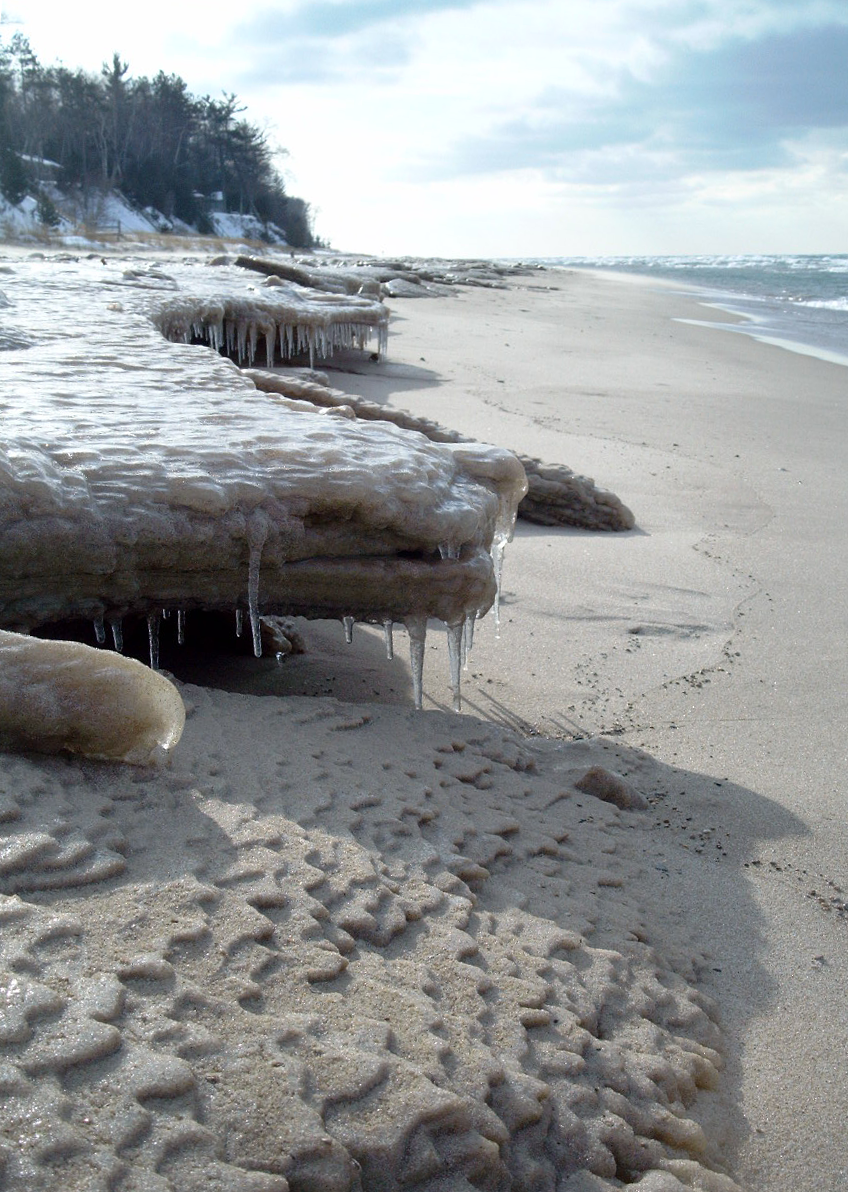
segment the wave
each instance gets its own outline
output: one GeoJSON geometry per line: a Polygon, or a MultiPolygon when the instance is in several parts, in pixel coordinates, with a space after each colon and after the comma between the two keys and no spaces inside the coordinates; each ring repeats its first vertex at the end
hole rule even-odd
{"type": "Polygon", "coordinates": [[[838,298],[830,300],[806,299],[797,299],[798,304],[814,308],[841,311],[848,311],[848,297],[843,296],[838,298]]]}

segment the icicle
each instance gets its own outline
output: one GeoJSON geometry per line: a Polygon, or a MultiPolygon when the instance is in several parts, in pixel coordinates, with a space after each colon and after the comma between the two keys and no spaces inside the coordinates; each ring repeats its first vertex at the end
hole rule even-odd
{"type": "Polygon", "coordinates": [[[243,612],[241,609],[237,608],[235,612],[236,628],[236,635],[238,639],[243,635],[243,612]]]}
{"type": "Polygon", "coordinates": [[[353,632],[355,621],[352,616],[343,616],[343,621],[345,640],[347,644],[351,644],[353,639],[353,632]]]}
{"type": "Polygon", "coordinates": [[[249,553],[248,602],[254,654],[258,658],[262,656],[262,646],[258,602],[261,555],[268,531],[268,520],[258,509],[251,518],[248,530],[249,553]]]}
{"type": "Polygon", "coordinates": [[[110,626],[112,634],[114,648],[118,653],[123,653],[123,643],[122,620],[119,618],[110,619],[110,626]]]}
{"type": "Polygon", "coordinates": [[[99,645],[103,645],[106,640],[106,635],[103,615],[99,614],[93,621],[96,640],[99,645]]]}
{"type": "Polygon", "coordinates": [[[170,618],[171,614],[171,610],[164,607],[161,611],[162,618],[166,620],[170,618]]]}
{"type": "Polygon", "coordinates": [[[496,594],[494,604],[494,613],[496,637],[500,637],[500,598],[501,594],[503,561],[506,545],[511,541],[513,536],[519,500],[526,490],[525,484],[519,484],[511,493],[502,492],[499,498],[499,505],[492,545],[490,550],[496,584],[496,594]]]}
{"type": "Polygon", "coordinates": [[[259,573],[262,547],[251,544],[250,552],[248,592],[249,612],[254,655],[258,658],[262,655],[261,629],[259,620],[258,599],[259,573]]]}
{"type": "Polygon", "coordinates": [[[403,620],[410,638],[410,655],[413,687],[414,703],[416,709],[421,710],[423,706],[423,671],[427,624],[426,616],[411,616],[403,620]]]}
{"type": "Polygon", "coordinates": [[[284,360],[289,360],[294,354],[294,345],[292,335],[292,327],[288,324],[280,324],[279,328],[280,350],[281,355],[284,360]]]}
{"type": "Polygon", "coordinates": [[[149,613],[147,618],[150,656],[150,668],[155,671],[159,671],[159,641],[160,613],[149,613]]]}
{"type": "Polygon", "coordinates": [[[184,645],[185,641],[185,609],[177,609],[177,640],[179,645],[184,645]]]}
{"type": "Polygon", "coordinates": [[[442,559],[458,559],[460,554],[460,547],[449,543],[440,543],[438,549],[442,559]]]}
{"type": "Polygon", "coordinates": [[[384,636],[387,658],[393,660],[393,622],[391,618],[387,618],[383,620],[384,636]]]}
{"type": "Polygon", "coordinates": [[[496,637],[500,638],[500,612],[499,612],[503,563],[505,549],[508,539],[504,534],[496,533],[491,548],[491,554],[496,584],[496,592],[494,604],[494,613],[496,637]]]}
{"type": "Polygon", "coordinates": [[[472,611],[466,614],[464,623],[463,642],[463,668],[467,670],[468,666],[468,659],[473,647],[474,635],[476,616],[476,611],[472,611]]]}
{"type": "Polygon", "coordinates": [[[464,621],[460,621],[453,625],[446,625],[447,634],[450,675],[450,683],[453,699],[453,707],[455,712],[461,712],[461,673],[462,651],[464,632],[464,621]]]}

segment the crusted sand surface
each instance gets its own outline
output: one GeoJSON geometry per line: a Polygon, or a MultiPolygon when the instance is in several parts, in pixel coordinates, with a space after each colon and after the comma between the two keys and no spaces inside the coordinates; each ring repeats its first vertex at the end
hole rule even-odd
{"type": "Polygon", "coordinates": [[[601,744],[533,742],[471,718],[320,700],[242,697],[185,686],[188,724],[170,770],[146,771],[76,759],[2,758],[1,771],[0,915],[2,1187],[13,1189],[143,1189],[612,1188],[657,1168],[687,1186],[728,1189],[731,1182],[709,1170],[718,1160],[687,1108],[719,1079],[722,1043],[712,1004],[697,986],[706,961],[686,932],[653,946],[644,878],[651,813],[621,810],[574,788],[592,765],[604,765],[650,793],[652,767],[601,744]]]}

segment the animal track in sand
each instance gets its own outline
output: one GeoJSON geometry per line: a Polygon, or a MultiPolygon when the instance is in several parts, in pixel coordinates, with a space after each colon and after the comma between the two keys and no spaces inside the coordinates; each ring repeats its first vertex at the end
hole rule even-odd
{"type": "Polygon", "coordinates": [[[744,868],[753,869],[763,878],[771,877],[790,882],[808,899],[812,901],[825,913],[848,924],[848,896],[846,886],[819,872],[800,867],[785,859],[779,861],[772,859],[756,858],[744,862],[744,868]]]}

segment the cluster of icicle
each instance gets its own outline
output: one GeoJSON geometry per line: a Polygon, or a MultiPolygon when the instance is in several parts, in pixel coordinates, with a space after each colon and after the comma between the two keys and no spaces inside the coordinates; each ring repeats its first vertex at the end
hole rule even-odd
{"type": "MultiPolygon", "coordinates": [[[[461,618],[446,622],[450,685],[454,711],[461,712],[461,671],[467,668],[468,657],[473,646],[475,623],[489,608],[467,608],[461,618]]],[[[248,614],[254,657],[259,658],[263,656],[262,621],[259,605],[259,590],[261,559],[267,525],[263,519],[255,519],[249,523],[248,598],[248,614]]],[[[514,532],[518,494],[505,491],[500,496],[497,522],[490,551],[496,587],[493,607],[496,633],[499,637],[499,607],[504,551],[514,532]]],[[[402,622],[409,636],[414,705],[418,711],[423,708],[423,675],[428,619],[426,615],[406,615],[402,622]]],[[[150,668],[159,671],[161,622],[175,613],[177,644],[185,645],[186,609],[179,607],[158,609],[147,614],[150,668]]],[[[114,649],[123,652],[122,618],[99,615],[93,622],[97,643],[102,646],[107,640],[106,625],[110,627],[114,649]]],[[[387,657],[391,661],[394,656],[393,634],[394,620],[387,617],[382,621],[387,657]]],[[[438,550],[442,559],[460,559],[460,546],[442,542],[438,550]]],[[[346,643],[352,643],[356,618],[347,614],[342,619],[346,643]]],[[[239,639],[244,633],[244,609],[237,607],[235,611],[235,634],[239,639]]],[[[284,656],[279,651],[276,656],[279,664],[284,656]]]]}
{"type": "MultiPolygon", "coordinates": [[[[460,622],[446,624],[449,664],[450,685],[454,710],[461,713],[461,671],[467,668],[468,656],[473,646],[475,621],[479,610],[469,610],[460,622]]],[[[423,710],[423,675],[427,628],[427,618],[423,616],[411,616],[403,619],[410,643],[410,660],[415,710],[423,710]]],[[[386,654],[390,661],[394,656],[393,633],[394,623],[388,617],[383,623],[386,654]]],[[[346,643],[350,644],[353,639],[354,618],[346,616],[343,620],[346,643]]]]}
{"type": "MultiPolygon", "coordinates": [[[[466,669],[474,641],[475,622],[487,609],[468,609],[460,620],[446,623],[450,685],[454,711],[461,712],[461,671],[466,669]]],[[[423,706],[423,675],[428,619],[425,615],[408,615],[402,621],[409,637],[414,706],[419,711],[423,706]]],[[[254,657],[261,658],[263,654],[262,626],[268,620],[261,616],[259,609],[259,586],[262,540],[251,539],[248,578],[248,614],[254,657]]],[[[160,608],[147,614],[147,624],[150,667],[154,672],[160,669],[160,624],[175,615],[177,644],[184,645],[186,638],[186,608],[160,608]]],[[[504,552],[515,520],[514,512],[505,504],[505,517],[499,523],[491,550],[496,583],[494,614],[496,633],[499,637],[499,602],[504,552]]],[[[100,615],[92,620],[97,645],[104,646],[107,641],[107,623],[111,634],[113,647],[119,653],[123,652],[123,622],[121,617],[100,615]]],[[[387,617],[382,621],[387,660],[394,659],[394,619],[387,617]]],[[[347,645],[352,643],[356,618],[348,615],[341,618],[347,645]]],[[[235,608],[235,636],[241,638],[244,632],[244,609],[235,608]]],[[[459,549],[443,543],[439,548],[442,559],[459,558],[459,549]]],[[[277,663],[283,662],[284,652],[276,651],[277,663]]]]}
{"type": "MultiPolygon", "coordinates": [[[[461,669],[467,666],[467,658],[473,645],[475,623],[479,610],[470,610],[460,622],[446,625],[449,657],[450,683],[454,709],[461,712],[461,669]]],[[[410,657],[415,708],[420,711],[423,706],[423,673],[427,627],[427,617],[423,616],[407,616],[403,622],[410,640],[410,657]]],[[[150,667],[157,672],[160,666],[160,633],[162,620],[168,620],[172,614],[172,609],[164,608],[147,614],[147,621],[150,667]]],[[[263,655],[262,622],[256,602],[251,598],[248,612],[255,658],[263,655]]],[[[124,650],[122,618],[110,617],[108,623],[114,648],[119,654],[124,650]]],[[[388,660],[394,659],[393,631],[395,622],[387,617],[383,622],[386,651],[388,660]]],[[[179,645],[185,644],[186,610],[178,607],[175,611],[177,641],[179,645]]],[[[96,640],[101,647],[107,642],[107,618],[101,616],[94,619],[93,623],[96,640]]],[[[342,620],[346,643],[352,644],[355,617],[345,616],[342,620]]],[[[237,638],[242,637],[244,630],[244,609],[235,609],[235,633],[237,638]]],[[[282,662],[282,652],[276,652],[277,661],[282,662]]]]}
{"type": "Polygon", "coordinates": [[[208,300],[187,295],[168,302],[155,313],[154,320],[166,339],[176,343],[204,342],[217,351],[223,350],[241,363],[253,363],[263,341],[267,367],[273,367],[277,349],[284,360],[308,354],[311,366],[317,358],[331,357],[336,350],[353,348],[363,350],[376,338],[376,351],[383,356],[387,343],[388,309],[379,302],[368,298],[346,297],[343,304],[333,300],[333,296],[319,293],[296,297],[287,290],[286,299],[233,297],[208,300]]]}

